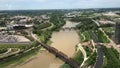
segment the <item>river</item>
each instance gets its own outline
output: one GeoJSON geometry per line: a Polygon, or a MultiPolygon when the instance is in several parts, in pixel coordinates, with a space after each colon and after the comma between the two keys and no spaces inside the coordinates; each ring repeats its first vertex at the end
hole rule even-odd
{"type": "MultiPolygon", "coordinates": [[[[64,53],[70,57],[72,57],[74,55],[75,51],[75,45],[79,43],[79,37],[76,32],[75,30],[64,30],[66,31],[61,30],[58,32],[53,32],[51,40],[53,43],[52,42],[51,46],[54,47],[60,51],[64,53]]],[[[47,51],[41,51],[34,57],[36,58],[32,60],[25,64],[18,67],[19,68],[59,68],[60,65],[64,64],[64,62],[58,58],[57,58],[52,54],[47,51]]],[[[69,22],[71,21],[66,21],[66,23],[63,27],[63,28],[68,27],[75,27],[76,24],[77,26],[77,23],[69,22]]]]}

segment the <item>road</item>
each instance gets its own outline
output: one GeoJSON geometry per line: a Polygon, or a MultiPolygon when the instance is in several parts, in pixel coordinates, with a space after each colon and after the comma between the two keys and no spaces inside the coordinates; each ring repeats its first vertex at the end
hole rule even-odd
{"type": "Polygon", "coordinates": [[[91,31],[89,31],[89,32],[92,37],[94,42],[98,44],[96,44],[97,51],[97,55],[96,62],[94,66],[94,68],[101,68],[103,63],[103,53],[101,47],[101,45],[99,43],[98,45],[99,41],[96,35],[91,31]]]}
{"type": "MultiPolygon", "coordinates": [[[[106,35],[106,34],[102,28],[99,28],[99,30],[103,32],[106,37],[107,37],[110,42],[110,44],[112,44],[115,49],[120,53],[120,51],[118,47],[117,47],[115,42],[108,37],[108,35],[106,35]]],[[[97,21],[93,20],[92,21],[98,25],[96,26],[100,26],[100,25],[97,21]]]]}

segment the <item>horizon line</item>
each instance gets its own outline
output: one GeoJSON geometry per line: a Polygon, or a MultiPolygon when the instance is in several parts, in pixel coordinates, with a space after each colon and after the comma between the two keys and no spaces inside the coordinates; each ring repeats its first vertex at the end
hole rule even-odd
{"type": "Polygon", "coordinates": [[[53,8],[45,9],[6,9],[0,10],[1,11],[14,11],[27,10],[78,10],[91,9],[120,9],[120,7],[105,7],[101,8],[65,8],[61,9],[63,8],[60,8],[56,9],[58,8],[54,8],[52,9],[53,8]]]}

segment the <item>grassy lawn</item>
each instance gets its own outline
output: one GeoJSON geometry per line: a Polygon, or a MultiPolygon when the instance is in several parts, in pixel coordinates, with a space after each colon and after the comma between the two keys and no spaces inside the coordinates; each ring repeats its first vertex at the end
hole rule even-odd
{"type": "Polygon", "coordinates": [[[88,31],[83,31],[85,32],[80,33],[82,32],[78,32],[79,37],[81,42],[88,41],[92,38],[91,37],[88,31]]]}
{"type": "Polygon", "coordinates": [[[114,33],[112,33],[116,30],[115,29],[114,27],[104,27],[102,28],[107,35],[111,38],[114,33]]]}
{"type": "Polygon", "coordinates": [[[91,37],[88,31],[84,31],[83,34],[85,37],[85,41],[89,41],[91,38],[91,37]]]}
{"type": "Polygon", "coordinates": [[[86,66],[90,66],[95,64],[96,60],[97,54],[96,52],[93,52],[86,61],[85,64],[86,62],[86,66]]]}
{"type": "Polygon", "coordinates": [[[80,38],[80,42],[83,42],[84,40],[84,38],[81,32],[78,32],[79,38],[80,38]]]}
{"type": "Polygon", "coordinates": [[[4,68],[9,65],[13,64],[17,65],[23,62],[28,59],[34,55],[36,55],[39,50],[41,47],[40,47],[38,48],[37,48],[28,52],[21,55],[15,57],[11,57],[6,60],[5,60],[1,62],[0,63],[0,68],[4,68]]]}
{"type": "MultiPolygon", "coordinates": [[[[80,50],[71,58],[80,64],[82,64],[82,63],[84,59],[82,52],[80,50]]],[[[60,68],[73,68],[68,64],[64,64],[59,67],[60,68]]]]}
{"type": "Polygon", "coordinates": [[[102,49],[104,54],[106,58],[106,62],[103,66],[103,68],[119,68],[120,67],[120,63],[119,54],[113,47],[109,48],[106,48],[105,46],[102,46],[102,49]]]}
{"type": "Polygon", "coordinates": [[[102,68],[104,68],[107,64],[107,58],[105,56],[103,59],[103,63],[102,68]]]}
{"type": "Polygon", "coordinates": [[[44,36],[45,35],[38,35],[40,36],[37,35],[41,42],[44,42],[45,41],[44,36]]]}
{"type": "Polygon", "coordinates": [[[99,29],[96,33],[95,31],[96,36],[97,36],[99,41],[103,43],[109,43],[110,42],[106,36],[105,37],[104,33],[102,33],[99,29]]]}
{"type": "Polygon", "coordinates": [[[74,55],[73,60],[74,60],[80,64],[83,62],[84,58],[82,52],[80,50],[74,55]]]}
{"type": "Polygon", "coordinates": [[[63,64],[63,65],[58,68],[70,68],[72,67],[68,64],[63,64]]]}
{"type": "Polygon", "coordinates": [[[43,23],[41,24],[37,25],[39,24],[33,26],[35,27],[33,28],[38,29],[43,29],[51,26],[51,23],[43,23]]]}
{"type": "Polygon", "coordinates": [[[87,56],[87,57],[91,55],[92,51],[91,49],[86,46],[83,46],[84,50],[85,49],[87,56]]]}
{"type": "MultiPolygon", "coordinates": [[[[84,59],[82,52],[80,50],[71,58],[80,64],[82,64],[82,63],[84,59]]],[[[59,67],[60,68],[73,68],[68,64],[64,64],[59,67]]],[[[78,33],[80,40],[80,41],[84,41],[84,38],[81,34],[81,32],[78,32],[78,33]]],[[[77,48],[77,47],[76,46],[76,48],[77,48]]]]}
{"type": "Polygon", "coordinates": [[[0,44],[0,48],[23,48],[27,46],[28,45],[30,44],[0,44]]]}
{"type": "Polygon", "coordinates": [[[113,27],[104,27],[102,28],[105,32],[108,31],[110,31],[108,32],[115,30],[113,27]]]}
{"type": "Polygon", "coordinates": [[[46,44],[49,45],[53,44],[52,43],[51,39],[50,41],[49,39],[46,44]]]}
{"type": "Polygon", "coordinates": [[[0,49],[0,54],[7,52],[7,49],[3,48],[5,49],[0,49]]]}

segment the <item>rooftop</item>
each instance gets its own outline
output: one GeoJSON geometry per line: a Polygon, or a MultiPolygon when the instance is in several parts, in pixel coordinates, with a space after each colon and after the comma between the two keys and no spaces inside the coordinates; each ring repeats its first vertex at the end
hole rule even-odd
{"type": "Polygon", "coordinates": [[[8,34],[4,35],[1,34],[0,37],[0,43],[26,43],[30,42],[30,40],[24,37],[25,36],[13,35],[6,35],[8,34]]]}

